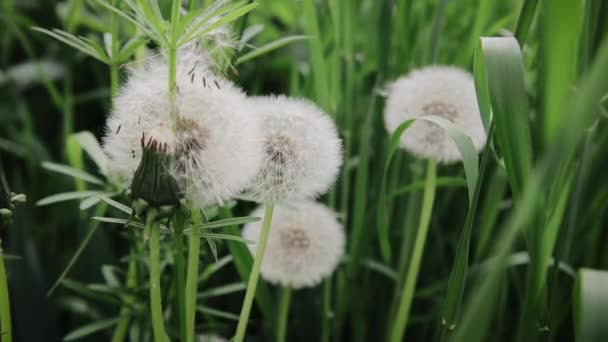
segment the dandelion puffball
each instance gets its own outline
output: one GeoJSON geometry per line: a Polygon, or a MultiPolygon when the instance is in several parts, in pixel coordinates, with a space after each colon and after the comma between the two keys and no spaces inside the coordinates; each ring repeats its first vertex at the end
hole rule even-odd
{"type": "MultiPolygon", "coordinates": [[[[275,206],[264,257],[261,268],[261,275],[266,281],[295,289],[316,286],[323,278],[332,274],[339,264],[344,254],[345,238],[342,225],[338,221],[334,212],[323,205],[310,201],[298,201],[290,203],[282,203],[275,206]]],[[[260,235],[262,227],[261,221],[246,224],[243,230],[243,237],[249,240],[256,241],[260,235]]],[[[250,215],[262,217],[264,213],[264,207],[259,207],[250,215]]],[[[255,254],[257,244],[248,244],[251,253],[255,254]]]]}
{"type": "Polygon", "coordinates": [[[342,160],[342,146],[334,123],[329,116],[308,100],[288,98],[283,96],[250,98],[251,102],[262,122],[263,132],[263,150],[265,154],[261,168],[253,185],[249,190],[253,197],[260,202],[310,198],[326,192],[337,176],[342,160]]]}
{"type": "MultiPolygon", "coordinates": [[[[440,116],[452,122],[471,138],[475,148],[479,151],[484,147],[486,140],[486,135],[479,111],[473,79],[469,73],[458,68],[443,66],[430,66],[412,72],[406,76],[398,79],[390,87],[384,115],[386,129],[392,133],[400,124],[409,119],[432,115],[440,116]]],[[[446,132],[436,124],[421,120],[417,120],[401,135],[400,146],[417,156],[436,160],[445,163],[452,163],[462,159],[461,155],[455,144],[446,132]]]]}
{"type": "Polygon", "coordinates": [[[162,60],[153,60],[143,69],[133,71],[116,98],[112,114],[108,120],[103,146],[111,161],[110,168],[127,182],[131,180],[141,158],[141,135],[160,137],[168,146],[175,159],[171,171],[185,193],[198,204],[203,206],[221,203],[231,198],[248,186],[256,175],[262,160],[261,133],[259,122],[246,103],[246,98],[242,91],[229,81],[215,75],[210,71],[204,58],[194,49],[180,49],[177,66],[176,107],[179,118],[172,129],[168,84],[168,67],[162,60]]]}

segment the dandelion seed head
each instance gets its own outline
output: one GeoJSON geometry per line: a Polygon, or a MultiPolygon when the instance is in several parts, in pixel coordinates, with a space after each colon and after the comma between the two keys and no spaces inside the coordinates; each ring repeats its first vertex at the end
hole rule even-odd
{"type": "MultiPolygon", "coordinates": [[[[390,87],[384,114],[385,125],[388,132],[392,133],[400,124],[409,119],[432,115],[440,116],[452,122],[471,138],[474,146],[479,151],[484,147],[486,140],[486,134],[482,123],[472,76],[468,72],[454,67],[442,66],[432,66],[413,71],[407,75],[396,80],[390,87]]],[[[436,124],[427,121],[417,120],[402,134],[399,145],[411,153],[420,157],[432,159],[445,163],[452,163],[462,160],[461,155],[454,142],[444,130],[436,124]]]]}
{"type": "Polygon", "coordinates": [[[263,123],[263,135],[262,140],[264,159],[261,167],[250,191],[254,198],[261,202],[309,198],[315,197],[327,191],[337,176],[342,160],[341,141],[338,136],[335,125],[328,115],[322,111],[310,101],[277,96],[278,97],[257,97],[250,100],[263,123]]]}
{"type": "Polygon", "coordinates": [[[259,122],[247,103],[244,93],[231,82],[214,74],[209,68],[205,58],[191,49],[179,49],[176,85],[179,91],[176,97],[175,107],[179,115],[174,133],[171,124],[171,106],[169,101],[168,66],[160,59],[151,60],[145,68],[133,70],[117,96],[112,114],[108,120],[104,144],[104,149],[112,162],[110,167],[128,183],[141,159],[140,136],[153,133],[166,140],[175,158],[171,170],[186,195],[200,206],[220,204],[233,197],[249,185],[256,174],[262,160],[261,133],[259,122]],[[218,87],[208,87],[209,82],[218,84],[218,87]]]}
{"type": "MultiPolygon", "coordinates": [[[[267,281],[296,289],[315,286],[323,279],[334,272],[343,256],[345,239],[343,228],[336,218],[336,214],[324,205],[307,200],[280,204],[275,206],[263,262],[261,268],[261,275],[267,281]]],[[[257,242],[263,224],[259,221],[246,224],[243,230],[243,238],[257,242]]],[[[264,216],[264,207],[259,207],[250,215],[257,216],[264,216]]],[[[256,244],[248,244],[251,253],[255,254],[256,244]]]]}

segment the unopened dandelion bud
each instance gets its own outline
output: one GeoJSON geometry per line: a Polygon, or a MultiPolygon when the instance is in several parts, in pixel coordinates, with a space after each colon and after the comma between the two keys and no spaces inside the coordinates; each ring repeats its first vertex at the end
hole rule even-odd
{"type": "Polygon", "coordinates": [[[10,191],[10,188],[4,172],[2,164],[0,160],[0,228],[10,224],[14,215],[15,204],[19,204],[25,202],[26,196],[22,194],[16,194],[10,191]]]}
{"type": "Polygon", "coordinates": [[[172,157],[168,150],[167,143],[159,143],[153,136],[146,141],[143,136],[141,142],[143,151],[142,158],[133,178],[131,185],[131,196],[136,200],[142,199],[146,202],[136,202],[139,210],[145,209],[146,205],[157,208],[167,206],[171,206],[175,207],[179,205],[181,197],[180,191],[177,182],[169,171],[172,157]]]}

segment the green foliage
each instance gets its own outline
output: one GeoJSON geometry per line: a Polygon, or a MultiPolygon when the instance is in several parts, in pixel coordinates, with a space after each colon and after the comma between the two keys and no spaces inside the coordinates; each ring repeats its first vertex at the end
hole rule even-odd
{"type": "MultiPolygon", "coordinates": [[[[89,340],[94,341],[145,341],[153,339],[148,294],[150,290],[147,243],[151,235],[142,217],[134,214],[125,184],[113,174],[100,142],[113,97],[128,75],[123,70],[141,65],[149,56],[196,42],[229,58],[217,62],[217,70],[240,85],[250,95],[280,93],[312,99],[334,119],[343,142],[344,164],[337,183],[321,200],[335,209],[346,230],[346,255],[337,272],[312,289],[291,292],[289,316],[278,315],[280,288],[265,282],[259,282],[246,336],[253,341],[274,340],[279,325],[289,341],[382,341],[390,339],[467,341],[606,340],[608,253],[606,249],[608,200],[607,166],[608,4],[604,1],[346,0],[310,1],[113,0],[19,1],[0,1],[0,148],[10,189],[34,200],[15,209],[9,229],[0,229],[13,322],[12,337],[15,341],[89,340]],[[489,138],[480,158],[469,141],[453,123],[436,117],[424,118],[441,126],[456,143],[465,161],[460,165],[437,165],[437,175],[424,179],[423,163],[399,148],[399,138],[411,129],[409,120],[390,136],[382,123],[385,89],[392,81],[414,69],[433,63],[456,65],[473,72],[482,120],[489,138]],[[227,48],[213,45],[212,35],[227,24],[236,35],[227,48]],[[398,310],[404,300],[409,310],[398,310]]],[[[253,204],[239,201],[206,210],[200,223],[166,217],[159,222],[159,274],[165,327],[171,340],[181,340],[178,270],[191,246],[179,238],[201,242],[195,284],[196,333],[213,332],[228,338],[234,333],[241,302],[253,262],[239,226],[260,220],[249,215],[253,204]]],[[[9,335],[0,327],[3,340],[9,335]]],[[[7,192],[6,199],[19,199],[7,192]]]]}

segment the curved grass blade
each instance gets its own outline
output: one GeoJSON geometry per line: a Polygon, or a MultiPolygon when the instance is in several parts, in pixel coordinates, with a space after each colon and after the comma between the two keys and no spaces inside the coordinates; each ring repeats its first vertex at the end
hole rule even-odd
{"type": "MultiPolygon", "coordinates": [[[[387,155],[384,166],[384,171],[382,177],[379,203],[384,204],[386,200],[386,182],[391,161],[398,147],[401,136],[412,125],[415,120],[424,120],[436,124],[446,131],[457,147],[461,154],[465,171],[469,197],[469,205],[473,204],[473,199],[478,177],[478,165],[479,165],[477,152],[470,138],[457,126],[450,121],[441,117],[434,115],[428,115],[417,119],[407,120],[400,124],[391,135],[387,151],[387,155]]],[[[380,246],[383,258],[386,261],[390,260],[391,254],[391,250],[388,233],[388,221],[386,205],[380,205],[377,221],[380,246]]]]}
{"type": "Polygon", "coordinates": [[[578,96],[574,97],[567,110],[571,115],[564,116],[557,137],[529,177],[525,190],[522,194],[520,205],[516,207],[515,211],[501,232],[494,249],[497,262],[494,267],[479,284],[468,304],[463,316],[462,323],[457,326],[453,340],[462,342],[479,341],[483,339],[490,324],[491,313],[505,268],[508,260],[507,256],[520,229],[528,224],[536,203],[546,189],[546,180],[551,179],[556,171],[556,167],[562,160],[570,160],[574,154],[586,131],[598,116],[597,105],[608,90],[608,80],[605,76],[608,72],[608,41],[604,41],[599,49],[594,62],[579,88],[578,96]]]}

